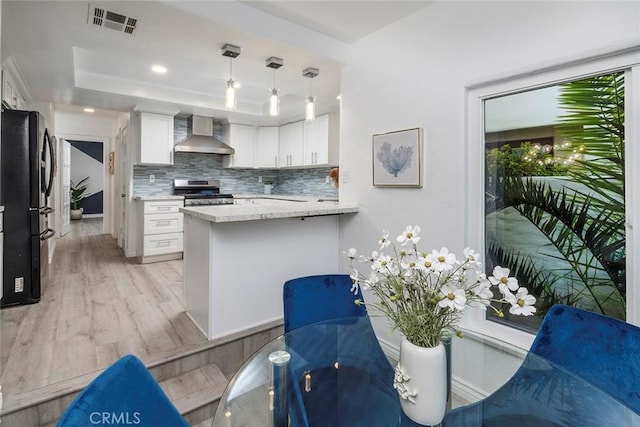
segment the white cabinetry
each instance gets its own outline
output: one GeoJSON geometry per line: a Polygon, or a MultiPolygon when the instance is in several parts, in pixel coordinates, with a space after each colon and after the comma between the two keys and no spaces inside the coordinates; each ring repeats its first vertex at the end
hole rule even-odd
{"type": "Polygon", "coordinates": [[[225,156],[224,161],[224,167],[250,168],[254,168],[254,160],[256,129],[254,126],[237,124],[229,124],[226,134],[227,143],[234,148],[235,152],[233,155],[225,156]]]}
{"type": "Polygon", "coordinates": [[[339,131],[336,124],[330,122],[339,120],[337,116],[331,118],[329,114],[325,114],[317,117],[314,121],[308,121],[304,122],[304,165],[308,166],[317,165],[338,165],[338,147],[339,131]]]}
{"type": "Polygon", "coordinates": [[[279,167],[290,167],[303,165],[303,149],[304,131],[303,122],[300,121],[284,125],[280,127],[279,142],[279,167]]]}
{"type": "Polygon", "coordinates": [[[143,112],[135,115],[135,124],[137,138],[139,142],[137,164],[143,164],[169,165],[173,164],[174,136],[174,120],[172,115],[143,112]]]}
{"type": "Polygon", "coordinates": [[[2,68],[2,103],[6,108],[23,110],[27,108],[24,96],[19,91],[16,81],[4,65],[2,68]]]}
{"type": "Polygon", "coordinates": [[[143,230],[141,241],[142,255],[140,259],[142,263],[161,261],[172,259],[179,259],[182,257],[183,245],[183,214],[179,212],[179,208],[183,206],[183,200],[159,200],[155,201],[142,201],[139,215],[143,230]]]}
{"type": "Polygon", "coordinates": [[[255,167],[260,168],[278,168],[279,140],[279,128],[275,126],[270,126],[268,127],[259,127],[257,131],[257,136],[255,148],[255,167]]]}

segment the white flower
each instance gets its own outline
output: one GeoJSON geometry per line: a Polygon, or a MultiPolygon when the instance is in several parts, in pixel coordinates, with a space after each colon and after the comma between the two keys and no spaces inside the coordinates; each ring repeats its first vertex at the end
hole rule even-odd
{"type": "Polygon", "coordinates": [[[419,270],[426,271],[433,270],[433,266],[430,260],[428,260],[426,256],[420,256],[416,261],[416,266],[419,270]]]}
{"type": "Polygon", "coordinates": [[[380,279],[376,271],[371,271],[369,276],[366,281],[361,282],[361,288],[364,292],[368,290],[373,286],[377,285],[379,283],[380,279]]]}
{"type": "Polygon", "coordinates": [[[485,274],[479,274],[478,277],[476,286],[472,288],[473,293],[481,299],[481,303],[485,305],[489,305],[490,301],[493,297],[493,293],[490,288],[491,288],[491,284],[487,278],[485,274]]]}
{"type": "Polygon", "coordinates": [[[510,291],[514,291],[518,290],[518,282],[516,278],[512,277],[508,277],[510,270],[507,268],[503,268],[499,266],[494,267],[493,275],[489,279],[492,285],[498,285],[500,289],[503,294],[505,293],[503,288],[507,287],[510,291]]]}
{"type": "Polygon", "coordinates": [[[355,248],[351,248],[346,252],[343,253],[349,258],[352,259],[352,260],[356,258],[357,251],[355,248]]]}
{"type": "Polygon", "coordinates": [[[357,294],[358,290],[360,286],[360,276],[357,270],[353,269],[352,273],[350,275],[352,282],[351,292],[355,294],[357,294]]]}
{"type": "Polygon", "coordinates": [[[403,245],[403,246],[408,243],[417,244],[421,238],[417,235],[420,231],[420,227],[418,226],[413,227],[409,225],[402,234],[397,237],[397,241],[403,245]]]}
{"type": "Polygon", "coordinates": [[[449,284],[445,284],[441,289],[443,297],[438,303],[439,306],[443,308],[448,307],[452,309],[459,310],[463,310],[466,303],[466,298],[464,290],[449,284]]]}
{"type": "Polygon", "coordinates": [[[404,276],[406,277],[410,277],[413,273],[415,270],[420,269],[418,265],[417,260],[408,260],[404,262],[401,262],[401,266],[404,271],[404,276]]]}
{"type": "Polygon", "coordinates": [[[480,267],[481,265],[480,259],[480,255],[477,253],[472,249],[468,247],[464,249],[463,253],[467,260],[468,260],[468,264],[467,264],[469,267],[474,266],[480,267]]]}
{"type": "Polygon", "coordinates": [[[511,305],[509,312],[516,315],[531,316],[536,312],[536,308],[533,305],[536,301],[535,297],[528,294],[528,290],[524,287],[520,287],[514,297],[513,294],[505,295],[505,298],[511,305]]]}
{"type": "Polygon", "coordinates": [[[391,243],[391,242],[388,238],[389,236],[389,232],[385,230],[383,230],[383,233],[378,243],[380,247],[380,250],[382,250],[389,246],[391,243]]]}
{"type": "Polygon", "coordinates": [[[427,255],[427,259],[432,265],[434,270],[439,271],[446,271],[452,269],[454,264],[456,263],[456,259],[455,254],[449,252],[446,247],[442,247],[439,251],[433,250],[431,254],[427,255]]]}
{"type": "Polygon", "coordinates": [[[391,268],[393,263],[393,259],[389,256],[381,254],[376,258],[374,258],[371,268],[376,271],[380,273],[384,273],[388,272],[391,268]]]}

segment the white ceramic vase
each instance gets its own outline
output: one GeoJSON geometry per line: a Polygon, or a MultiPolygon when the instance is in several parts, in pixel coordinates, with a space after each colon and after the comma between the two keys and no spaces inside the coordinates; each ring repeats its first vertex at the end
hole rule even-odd
{"type": "Polygon", "coordinates": [[[446,410],[447,396],[446,353],[444,345],[440,343],[437,347],[427,348],[416,346],[403,337],[400,349],[400,360],[397,366],[394,381],[394,387],[399,393],[402,410],[410,419],[419,424],[430,426],[437,425],[443,420],[446,410]]]}

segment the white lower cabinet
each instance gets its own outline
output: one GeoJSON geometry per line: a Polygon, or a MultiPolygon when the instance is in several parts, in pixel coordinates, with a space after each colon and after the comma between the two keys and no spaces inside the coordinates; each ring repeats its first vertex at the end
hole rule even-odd
{"type": "Polygon", "coordinates": [[[142,201],[140,211],[140,215],[142,227],[142,237],[141,242],[142,254],[140,258],[142,263],[161,261],[172,259],[178,259],[182,258],[183,246],[183,214],[179,212],[179,208],[183,206],[183,200],[156,200],[152,201],[142,201]]]}
{"type": "MultiPolygon", "coordinates": [[[[183,232],[177,233],[155,234],[144,236],[143,247],[143,251],[144,253],[143,258],[152,256],[176,253],[182,253],[183,249],[183,232]]],[[[145,262],[149,262],[152,260],[142,261],[145,262]]]]}

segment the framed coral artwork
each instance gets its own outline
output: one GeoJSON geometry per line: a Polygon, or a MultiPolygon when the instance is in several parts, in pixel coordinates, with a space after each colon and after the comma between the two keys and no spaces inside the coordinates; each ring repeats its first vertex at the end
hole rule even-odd
{"type": "Polygon", "coordinates": [[[379,187],[422,187],[423,183],[422,157],[423,145],[423,133],[422,128],[409,129],[373,135],[373,185],[379,187]]]}

